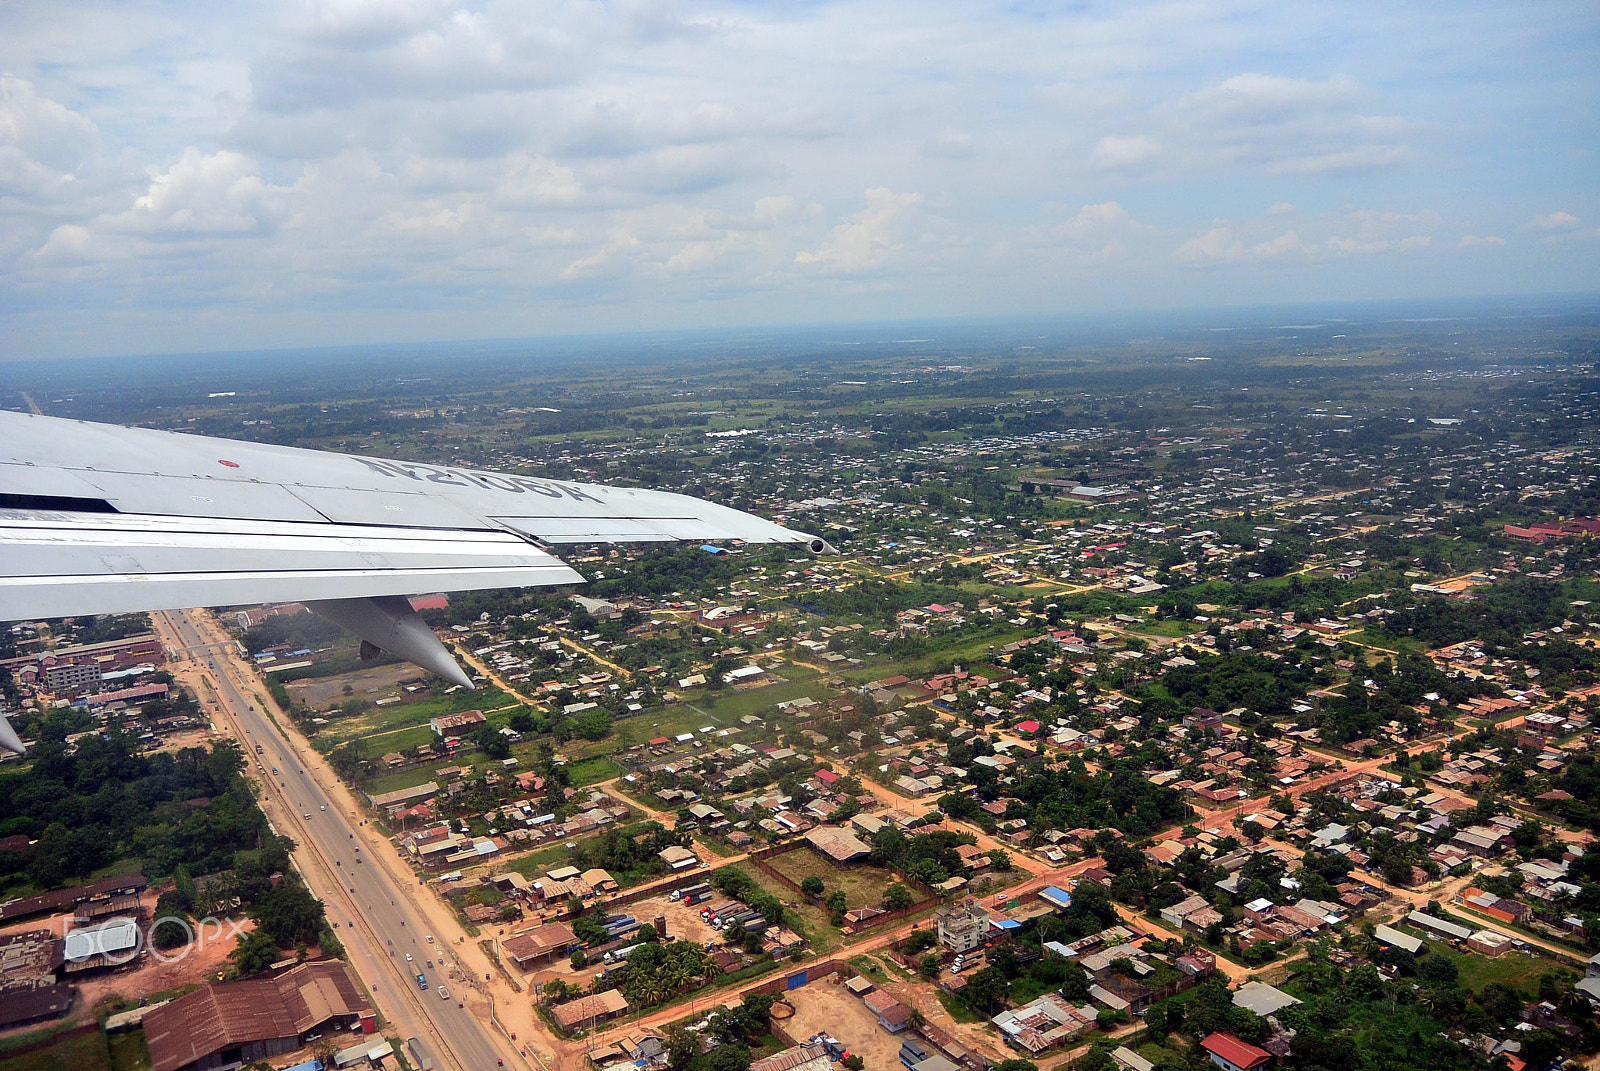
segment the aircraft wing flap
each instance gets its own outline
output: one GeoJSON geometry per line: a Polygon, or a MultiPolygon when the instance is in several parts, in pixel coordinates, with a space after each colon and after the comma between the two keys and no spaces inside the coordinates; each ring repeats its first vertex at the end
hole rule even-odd
{"type": "Polygon", "coordinates": [[[289,521],[324,521],[322,514],[278,484],[191,476],[97,471],[79,471],[76,476],[99,489],[106,500],[121,513],[289,521]]]}
{"type": "Polygon", "coordinates": [[[395,491],[319,487],[297,485],[286,488],[292,495],[331,521],[340,524],[366,524],[448,529],[481,529],[489,527],[481,518],[441,496],[395,491]]]}
{"type": "Polygon", "coordinates": [[[401,529],[258,521],[196,520],[116,514],[94,515],[0,510],[0,554],[7,566],[0,580],[0,619],[11,620],[272,601],[357,598],[380,595],[583,582],[582,577],[557,559],[507,532],[401,529]]]}
{"type": "Polygon", "coordinates": [[[552,544],[563,544],[609,542],[643,542],[670,541],[676,538],[662,530],[655,518],[648,521],[634,518],[592,516],[588,517],[495,517],[495,521],[511,529],[552,544]]]}

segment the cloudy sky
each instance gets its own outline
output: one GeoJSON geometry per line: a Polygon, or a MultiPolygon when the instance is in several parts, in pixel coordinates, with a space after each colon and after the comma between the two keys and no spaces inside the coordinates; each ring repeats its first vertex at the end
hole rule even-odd
{"type": "Polygon", "coordinates": [[[1592,0],[1436,3],[1185,0],[1170,2],[843,2],[355,0],[281,3],[9,1],[0,6],[0,358],[558,334],[657,328],[1257,304],[1332,299],[1595,291],[1600,285],[1600,8],[1592,0]]]}

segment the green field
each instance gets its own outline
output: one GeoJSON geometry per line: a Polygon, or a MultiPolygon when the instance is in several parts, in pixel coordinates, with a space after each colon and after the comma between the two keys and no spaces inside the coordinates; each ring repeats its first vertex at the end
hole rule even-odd
{"type": "Polygon", "coordinates": [[[1454,962],[1459,969],[1459,983],[1475,993],[1480,992],[1489,984],[1497,982],[1520,988],[1535,988],[1540,975],[1561,967],[1552,960],[1518,952],[1507,952],[1498,957],[1457,952],[1444,942],[1425,938],[1424,944],[1429,956],[1436,955],[1454,962]]]}
{"type": "Polygon", "coordinates": [[[152,1063],[145,1035],[142,1029],[121,1032],[108,1036],[110,1061],[113,1071],[150,1071],[152,1063]]]}
{"type": "MultiPolygon", "coordinates": [[[[6,1040],[4,1046],[0,1048],[0,1071],[106,1071],[111,1071],[112,1065],[106,1034],[97,1029],[79,1034],[67,1034],[53,1044],[16,1056],[4,1056],[6,1050],[19,1048],[44,1035],[28,1034],[6,1040]]],[[[118,1065],[119,1069],[125,1066],[131,1068],[138,1065],[118,1065]]]]}
{"type": "Polygon", "coordinates": [[[571,787],[584,787],[610,780],[621,775],[625,772],[616,762],[604,755],[596,755],[567,765],[566,769],[569,776],[571,787]]]}
{"type": "MultiPolygon", "coordinates": [[[[844,891],[848,907],[881,906],[884,890],[896,880],[889,871],[872,866],[837,867],[808,848],[800,848],[769,859],[768,864],[781,873],[797,882],[813,876],[820,878],[829,892],[839,888],[844,891]]],[[[791,890],[787,898],[793,899],[795,895],[791,890]]]]}

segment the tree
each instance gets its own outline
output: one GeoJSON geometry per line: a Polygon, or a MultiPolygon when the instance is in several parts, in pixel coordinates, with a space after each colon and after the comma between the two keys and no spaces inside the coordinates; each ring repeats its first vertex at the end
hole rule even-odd
{"type": "Polygon", "coordinates": [[[991,949],[988,955],[988,963],[1003,974],[1008,979],[1015,979],[1019,973],[1019,968],[1017,952],[1014,946],[1009,943],[1002,943],[991,949]]]}
{"type": "Polygon", "coordinates": [[[916,901],[910,889],[898,882],[890,884],[884,891],[882,903],[886,909],[892,911],[909,907],[916,901]]]}
{"type": "Polygon", "coordinates": [[[824,883],[820,877],[814,876],[808,876],[801,882],[800,891],[808,897],[815,899],[823,895],[825,888],[824,883]]]}
{"type": "Polygon", "coordinates": [[[699,1051],[700,1037],[680,1025],[674,1024],[668,1027],[666,1035],[666,1044],[669,1066],[675,1071],[681,1071],[699,1051]]]}
{"type": "Polygon", "coordinates": [[[511,757],[511,744],[506,736],[491,726],[486,724],[474,732],[470,738],[483,754],[492,759],[503,759],[511,757]]]}
{"type": "Polygon", "coordinates": [[[584,949],[576,949],[571,953],[570,960],[571,966],[575,969],[581,969],[587,964],[587,957],[584,949]]]}
{"type": "Polygon", "coordinates": [[[157,949],[167,949],[176,947],[189,939],[191,932],[187,927],[189,906],[179,891],[173,890],[161,894],[156,903],[154,915],[156,922],[149,932],[150,941],[157,949]]]}
{"type": "Polygon", "coordinates": [[[927,954],[919,961],[918,972],[924,979],[931,980],[938,978],[940,970],[940,964],[937,955],[927,954]]]}
{"type": "Polygon", "coordinates": [[[259,928],[267,933],[282,946],[304,941],[314,941],[326,923],[324,905],[295,877],[289,875],[278,886],[265,894],[256,905],[255,917],[259,928]]]}
{"type": "Polygon", "coordinates": [[[962,991],[962,999],[977,1010],[989,1015],[996,1014],[1004,1008],[1011,984],[998,969],[991,966],[981,969],[973,974],[962,991]]]}
{"type": "Polygon", "coordinates": [[[828,894],[823,906],[832,913],[841,915],[848,909],[844,891],[837,889],[828,894]]]}
{"type": "Polygon", "coordinates": [[[270,935],[258,929],[242,937],[228,957],[234,961],[236,972],[241,976],[247,977],[264,972],[281,957],[279,947],[270,935]]]}

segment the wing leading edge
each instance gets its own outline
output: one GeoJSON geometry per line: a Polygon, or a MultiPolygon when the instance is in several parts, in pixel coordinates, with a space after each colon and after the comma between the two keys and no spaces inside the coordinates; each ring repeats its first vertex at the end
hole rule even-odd
{"type": "MultiPolygon", "coordinates": [[[[746,513],[683,495],[275,446],[0,411],[0,621],[273,601],[304,601],[371,643],[470,687],[470,680],[399,596],[441,591],[579,583],[584,579],[541,545],[603,542],[736,540],[805,545],[816,554],[832,550],[823,540],[746,513]]],[[[0,718],[0,747],[21,750],[14,734],[0,718]]]]}

